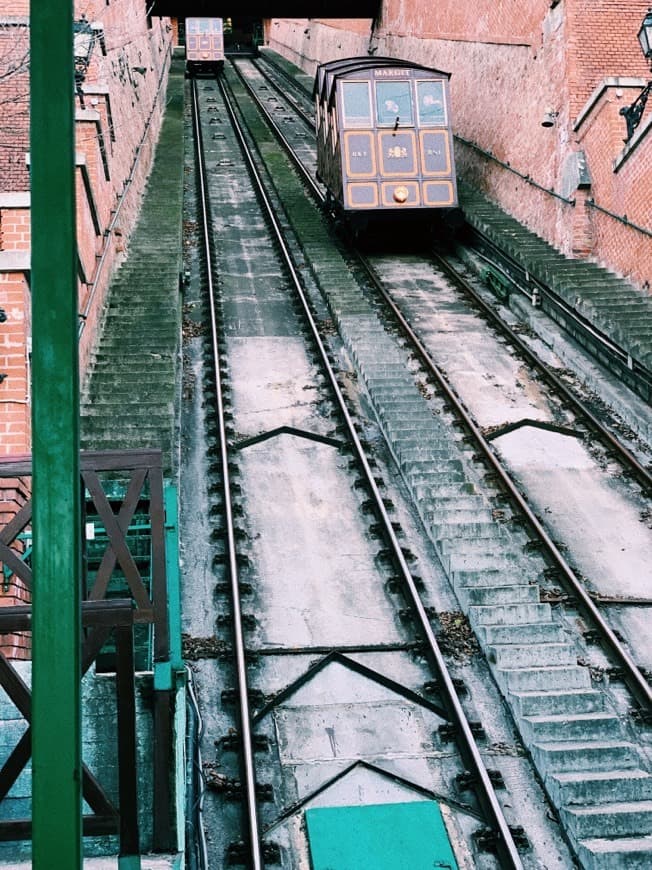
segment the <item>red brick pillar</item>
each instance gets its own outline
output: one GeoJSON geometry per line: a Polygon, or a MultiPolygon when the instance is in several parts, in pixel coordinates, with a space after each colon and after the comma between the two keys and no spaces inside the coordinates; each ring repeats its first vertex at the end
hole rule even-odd
{"type": "MultiPolygon", "coordinates": [[[[0,531],[7,525],[30,498],[30,480],[23,478],[0,478],[0,531]]],[[[22,580],[0,561],[0,607],[9,607],[31,602],[31,595],[22,580]]],[[[18,632],[10,635],[0,635],[0,650],[8,659],[29,659],[31,655],[31,633],[18,632]]],[[[10,544],[11,548],[22,555],[30,544],[30,540],[16,540],[10,544]]],[[[29,532],[29,525],[25,531],[29,532]]]]}
{"type": "Polygon", "coordinates": [[[587,257],[593,252],[594,242],[589,208],[586,204],[590,194],[590,190],[579,188],[575,191],[575,206],[572,210],[572,254],[578,258],[587,257]]]}

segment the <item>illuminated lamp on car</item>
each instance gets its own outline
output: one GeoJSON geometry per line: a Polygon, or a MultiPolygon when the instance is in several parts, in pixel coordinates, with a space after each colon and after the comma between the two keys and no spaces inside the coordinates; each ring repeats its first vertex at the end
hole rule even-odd
{"type": "Polygon", "coordinates": [[[403,185],[399,185],[394,189],[393,194],[393,199],[398,203],[403,203],[407,201],[409,194],[409,190],[403,185]]]}

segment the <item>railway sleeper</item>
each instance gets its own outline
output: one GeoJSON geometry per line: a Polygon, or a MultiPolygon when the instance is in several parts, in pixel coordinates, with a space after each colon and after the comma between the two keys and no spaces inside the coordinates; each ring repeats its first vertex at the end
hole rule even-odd
{"type": "MultiPolygon", "coordinates": [[[[248,698],[254,707],[261,708],[266,704],[268,699],[261,690],[253,688],[248,688],[248,698]]],[[[239,690],[234,687],[228,687],[222,690],[221,695],[222,702],[225,704],[232,704],[237,702],[239,695],[239,690]]]]}
{"type": "MultiPolygon", "coordinates": [[[[439,724],[436,734],[443,743],[452,742],[458,737],[459,729],[454,723],[450,723],[439,724]]],[[[468,724],[470,729],[476,739],[486,739],[486,732],[481,722],[468,720],[468,724]]]]}
{"type": "MultiPolygon", "coordinates": [[[[249,852],[244,841],[238,841],[230,844],[227,849],[227,862],[231,865],[246,865],[249,860],[249,852]]],[[[262,845],[262,853],[266,864],[281,864],[281,850],[278,844],[271,842],[264,842],[262,845]]]]}
{"type": "MultiPolygon", "coordinates": [[[[496,854],[498,850],[499,836],[497,832],[490,828],[482,828],[473,833],[473,838],[480,850],[496,854]]],[[[530,846],[529,841],[522,826],[508,826],[515,844],[519,850],[526,850],[530,846]]]]}
{"type": "MultiPolygon", "coordinates": [[[[455,776],[455,782],[456,786],[459,791],[465,791],[474,788],[478,781],[478,777],[469,770],[465,770],[455,776]]],[[[486,772],[494,788],[501,789],[506,788],[503,775],[499,769],[488,768],[486,772]]]]}
{"type": "MultiPolygon", "coordinates": [[[[423,685],[423,691],[427,694],[439,694],[442,690],[442,686],[438,679],[426,681],[423,685]]],[[[456,692],[460,696],[464,696],[468,695],[468,689],[465,682],[462,678],[453,676],[451,680],[456,692]]]]}

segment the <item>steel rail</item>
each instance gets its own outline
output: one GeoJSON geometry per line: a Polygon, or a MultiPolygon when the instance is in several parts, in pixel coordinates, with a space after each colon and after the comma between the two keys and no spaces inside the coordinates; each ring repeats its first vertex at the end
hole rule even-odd
{"type": "Polygon", "coordinates": [[[475,440],[492,469],[499,477],[502,484],[524,515],[564,579],[566,586],[577,598],[583,610],[603,636],[612,655],[625,672],[624,679],[633,695],[644,708],[652,711],[652,688],[600,612],[595,603],[532,510],[473,419],[396,304],[387,292],[369,264],[362,260],[362,265],[403,329],[430,375],[434,377],[449,401],[475,440]]]}
{"type": "MultiPolygon", "coordinates": [[[[517,848],[455,688],[431,625],[429,618],[395,532],[371,467],[365,453],[343,395],[328,359],[328,353],[321,338],[300,278],[260,174],[256,166],[228,95],[223,80],[220,84],[231,120],[277,241],[309,325],[331,387],[337,401],[368,486],[376,503],[377,511],[383,525],[386,540],[391,548],[409,596],[409,600],[427,644],[431,665],[440,681],[445,707],[456,728],[458,747],[464,762],[476,777],[477,795],[485,818],[497,835],[496,847],[503,867],[519,870],[523,867],[517,848]]],[[[257,100],[269,121],[269,115],[257,100]]]]}
{"type": "Polygon", "coordinates": [[[265,68],[265,63],[283,78],[299,92],[301,87],[291,76],[279,67],[276,67],[265,58],[261,65],[261,58],[258,58],[253,61],[253,65],[264,78],[291,103],[294,109],[297,113],[307,125],[311,126],[313,130],[315,126],[313,117],[299,105],[299,99],[294,95],[286,91],[281,91],[279,85],[265,68]]]}
{"type": "MultiPolygon", "coordinates": [[[[614,659],[624,672],[624,681],[642,708],[649,712],[652,708],[652,688],[600,612],[598,607],[530,507],[476,424],[394,301],[385,289],[372,267],[362,255],[355,251],[359,262],[389,307],[419,355],[425,367],[436,380],[459,415],[511,497],[523,513],[565,581],[566,586],[576,597],[582,609],[603,637],[614,659]]],[[[600,432],[611,445],[616,448],[641,478],[652,484],[652,477],[630,452],[613,437],[590,411],[536,356],[513,332],[514,342],[532,364],[549,374],[551,381],[600,432]]],[[[325,197],[280,130],[275,130],[275,134],[287,149],[313,194],[323,203],[325,197]]],[[[502,329],[503,323],[487,304],[478,296],[482,308],[491,313],[502,329]]],[[[256,101],[274,129],[275,123],[260,100],[256,101]]],[[[448,264],[442,263],[450,273],[453,269],[448,264]]],[[[456,280],[465,280],[455,272],[456,280]]],[[[469,285],[469,291],[477,295],[469,285]]]]}
{"type": "Polygon", "coordinates": [[[218,330],[214,291],[209,225],[210,208],[208,198],[206,177],[203,159],[203,143],[196,80],[192,81],[192,92],[201,206],[203,222],[202,232],[207,262],[207,284],[210,312],[214,373],[216,389],[219,437],[222,471],[228,566],[232,601],[233,632],[241,738],[243,778],[248,830],[249,866],[252,870],[261,870],[264,866],[261,835],[257,807],[255,770],[245,646],[239,584],[236,547],[228,461],[228,445],[224,417],[224,406],[220,370],[218,330]]]}
{"type": "MultiPolygon", "coordinates": [[[[551,368],[538,358],[536,354],[482,297],[468,281],[439,253],[434,253],[433,257],[441,268],[468,293],[482,310],[508,337],[528,363],[544,376],[548,383],[561,393],[576,413],[584,416],[590,424],[618,455],[622,461],[644,487],[652,488],[652,472],[642,465],[630,450],[616,438],[577,395],[555,373],[551,368]]],[[[553,305],[572,316],[575,322],[583,326],[582,319],[571,314],[572,309],[547,288],[537,283],[537,287],[553,305]]],[[[615,359],[623,363],[621,355],[626,353],[608,340],[604,343],[615,359]]],[[[582,327],[597,339],[601,336],[589,325],[582,327]]],[[[490,259],[479,254],[495,268],[497,267],[490,259]]],[[[509,280],[516,283],[514,278],[508,276],[509,280]]]]}

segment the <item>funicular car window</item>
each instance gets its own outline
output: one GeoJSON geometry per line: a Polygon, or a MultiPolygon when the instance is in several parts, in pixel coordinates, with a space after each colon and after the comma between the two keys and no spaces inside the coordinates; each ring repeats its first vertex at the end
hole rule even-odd
{"type": "Polygon", "coordinates": [[[211,19],[199,19],[199,29],[201,33],[209,33],[211,29],[212,23],[211,19]]]}
{"type": "Polygon", "coordinates": [[[371,127],[371,102],[368,82],[344,81],[342,87],[343,121],[345,127],[371,127]]]}
{"type": "Polygon", "coordinates": [[[419,123],[423,126],[444,126],[447,124],[443,85],[441,80],[423,80],[417,82],[417,90],[419,123]]]}
{"type": "Polygon", "coordinates": [[[413,116],[410,80],[406,79],[399,81],[376,81],[376,109],[378,126],[387,126],[396,124],[397,120],[400,126],[413,126],[413,116]]]}

